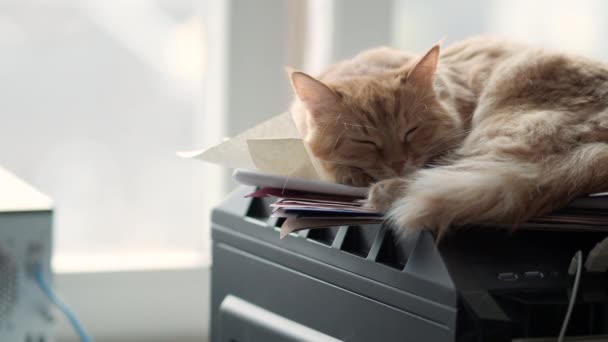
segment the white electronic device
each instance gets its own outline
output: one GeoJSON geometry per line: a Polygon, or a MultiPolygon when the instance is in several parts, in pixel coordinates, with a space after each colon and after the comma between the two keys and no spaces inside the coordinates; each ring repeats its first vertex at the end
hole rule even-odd
{"type": "Polygon", "coordinates": [[[29,342],[53,342],[53,319],[50,302],[37,284],[34,275],[36,269],[40,269],[47,280],[51,278],[50,265],[52,233],[52,207],[49,198],[8,172],[0,168],[0,341],[29,342]]]}
{"type": "Polygon", "coordinates": [[[297,190],[327,194],[338,195],[361,197],[367,196],[368,188],[350,186],[319,180],[310,180],[266,173],[244,169],[236,169],[233,173],[233,178],[238,182],[242,184],[263,187],[283,188],[293,190],[297,190]]]}

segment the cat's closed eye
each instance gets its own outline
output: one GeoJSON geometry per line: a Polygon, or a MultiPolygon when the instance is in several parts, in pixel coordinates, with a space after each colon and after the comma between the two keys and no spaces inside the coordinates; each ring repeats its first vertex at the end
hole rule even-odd
{"type": "Polygon", "coordinates": [[[410,140],[412,134],[419,129],[420,126],[416,125],[405,132],[403,139],[404,142],[410,140]]]}
{"type": "Polygon", "coordinates": [[[360,144],[366,145],[366,146],[375,148],[375,149],[379,150],[381,149],[379,145],[378,144],[374,142],[369,140],[353,139],[354,142],[360,144]]]}

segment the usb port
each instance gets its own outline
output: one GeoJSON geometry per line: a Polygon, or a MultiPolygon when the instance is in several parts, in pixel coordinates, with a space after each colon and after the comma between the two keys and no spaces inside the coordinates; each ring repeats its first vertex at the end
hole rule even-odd
{"type": "Polygon", "coordinates": [[[542,279],[544,278],[544,274],[542,272],[538,271],[526,271],[528,272],[524,272],[524,278],[527,279],[542,279]]]}
{"type": "Polygon", "coordinates": [[[518,280],[519,277],[518,277],[517,273],[511,272],[501,272],[503,273],[498,273],[497,278],[501,281],[514,281],[518,280]]]}

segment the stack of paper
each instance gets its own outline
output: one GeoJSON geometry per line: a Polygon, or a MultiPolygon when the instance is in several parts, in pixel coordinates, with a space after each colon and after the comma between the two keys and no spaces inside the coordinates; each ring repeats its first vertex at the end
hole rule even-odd
{"type": "MultiPolygon", "coordinates": [[[[281,238],[292,232],[304,229],[323,228],[346,225],[357,225],[383,222],[383,214],[364,206],[362,197],[347,196],[324,194],[293,190],[268,187],[264,187],[246,196],[250,197],[273,197],[278,199],[271,205],[272,211],[272,216],[285,219],[281,227],[281,238]]],[[[566,229],[581,230],[596,230],[601,229],[608,230],[608,213],[597,211],[567,209],[552,214],[532,219],[529,223],[548,223],[553,224],[557,227],[561,225],[569,225],[566,229]]],[[[599,195],[590,195],[596,197],[604,197],[608,194],[599,195]]],[[[534,225],[525,225],[525,228],[534,228],[534,225]]],[[[548,229],[544,225],[542,229],[548,229]]]]}
{"type": "Polygon", "coordinates": [[[363,198],[359,197],[346,196],[323,194],[292,190],[264,187],[253,193],[247,197],[276,197],[277,201],[271,205],[273,217],[286,218],[281,227],[281,238],[290,233],[301,229],[322,228],[333,226],[375,223],[382,222],[382,214],[372,209],[363,206],[363,198]]]}

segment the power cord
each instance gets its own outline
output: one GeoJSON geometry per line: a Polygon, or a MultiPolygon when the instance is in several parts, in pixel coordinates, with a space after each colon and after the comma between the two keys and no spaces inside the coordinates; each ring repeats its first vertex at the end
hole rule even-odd
{"type": "Polygon", "coordinates": [[[79,337],[81,342],[93,342],[93,340],[82,325],[73,311],[59,298],[45,278],[42,267],[38,264],[34,270],[34,277],[38,286],[48,299],[64,314],[76,332],[79,337]]]}
{"type": "Polygon", "coordinates": [[[576,263],[576,271],[575,278],[569,303],[567,310],[558,338],[557,342],[563,342],[573,309],[573,308],[578,292],[582,270],[583,260],[582,252],[580,250],[576,252],[572,261],[576,263]]]}

